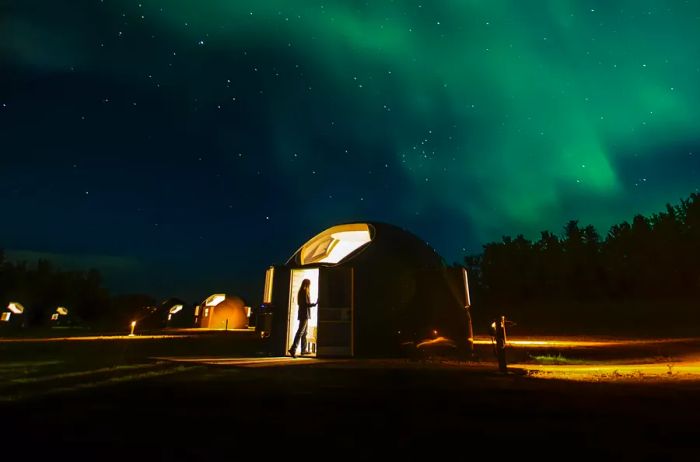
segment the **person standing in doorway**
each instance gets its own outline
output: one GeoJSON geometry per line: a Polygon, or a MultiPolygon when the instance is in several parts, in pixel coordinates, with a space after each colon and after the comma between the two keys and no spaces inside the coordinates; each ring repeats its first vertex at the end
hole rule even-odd
{"type": "Polygon", "coordinates": [[[311,307],[316,306],[318,303],[310,303],[310,279],[304,279],[297,295],[298,313],[299,326],[295,335],[293,343],[289,351],[290,355],[295,359],[297,346],[301,340],[301,348],[302,354],[307,354],[307,335],[308,321],[311,316],[311,307]]]}

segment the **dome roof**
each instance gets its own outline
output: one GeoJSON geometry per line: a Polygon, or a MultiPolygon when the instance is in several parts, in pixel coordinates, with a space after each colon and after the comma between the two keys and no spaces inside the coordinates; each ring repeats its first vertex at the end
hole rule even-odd
{"type": "Polygon", "coordinates": [[[378,257],[401,261],[405,264],[427,268],[438,268],[444,266],[442,258],[425,242],[410,232],[390,224],[378,222],[356,222],[333,226],[312,237],[289,258],[287,265],[297,266],[320,265],[331,266],[357,260],[373,259],[378,257]]]}

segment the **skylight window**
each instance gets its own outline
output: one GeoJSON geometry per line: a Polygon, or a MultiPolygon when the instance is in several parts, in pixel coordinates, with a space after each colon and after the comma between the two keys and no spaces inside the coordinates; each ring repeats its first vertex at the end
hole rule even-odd
{"type": "Polygon", "coordinates": [[[346,225],[341,225],[330,228],[319,234],[310,240],[302,247],[300,257],[302,265],[317,263],[329,263],[333,264],[338,263],[359,248],[371,242],[370,230],[368,224],[350,224],[346,225]]]}

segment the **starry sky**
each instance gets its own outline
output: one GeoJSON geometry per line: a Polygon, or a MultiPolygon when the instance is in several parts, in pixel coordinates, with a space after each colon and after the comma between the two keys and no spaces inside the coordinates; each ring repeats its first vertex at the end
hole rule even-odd
{"type": "Polygon", "coordinates": [[[700,188],[700,3],[695,1],[607,0],[317,1],[259,0],[0,0],[0,245],[13,259],[49,258],[68,268],[99,267],[112,291],[175,295],[196,301],[217,290],[239,293],[258,303],[266,266],[285,261],[306,239],[333,224],[357,220],[382,220],[409,229],[430,243],[449,262],[460,261],[465,253],[478,253],[484,243],[520,233],[535,239],[543,229],[559,231],[570,218],[596,225],[604,235],[610,225],[679,201],[700,188]]]}

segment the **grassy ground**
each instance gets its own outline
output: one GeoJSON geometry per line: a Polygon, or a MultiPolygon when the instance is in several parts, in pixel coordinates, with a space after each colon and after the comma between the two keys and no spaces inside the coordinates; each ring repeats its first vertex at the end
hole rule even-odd
{"type": "MultiPolygon", "coordinates": [[[[697,416],[700,411],[700,381],[604,382],[578,382],[539,379],[522,373],[498,374],[487,345],[480,347],[481,362],[462,362],[437,358],[418,360],[358,360],[331,362],[289,360],[273,367],[226,367],[149,360],[159,353],[184,356],[211,354],[246,356],[255,350],[255,341],[230,335],[220,337],[136,342],[127,340],[90,344],[85,342],[46,349],[39,345],[0,346],[0,413],[3,419],[3,439],[29,459],[61,453],[104,459],[199,460],[220,455],[227,461],[250,451],[258,458],[269,458],[281,451],[307,458],[334,459],[353,455],[367,459],[390,453],[392,458],[447,457],[460,459],[505,456],[574,459],[587,455],[625,459],[694,458],[700,446],[696,438],[697,416]]],[[[554,352],[569,361],[582,359],[581,351],[554,352]]],[[[512,357],[548,356],[534,351],[510,351],[512,357]]],[[[628,351],[608,351],[606,361],[633,355],[628,351]]],[[[677,345],[666,352],[673,355],[692,348],[686,343],[684,349],[677,345]]]]}

